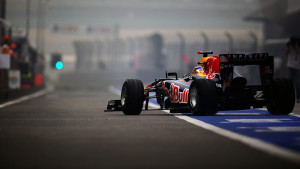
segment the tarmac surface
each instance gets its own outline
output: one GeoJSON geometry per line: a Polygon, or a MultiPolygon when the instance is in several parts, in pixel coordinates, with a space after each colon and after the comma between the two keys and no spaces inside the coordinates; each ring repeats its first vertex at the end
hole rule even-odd
{"type": "MultiPolygon", "coordinates": [[[[162,111],[153,111],[143,112],[138,116],[126,116],[121,112],[104,112],[108,100],[120,97],[108,91],[108,85],[121,85],[127,76],[119,75],[117,77],[104,73],[65,73],[57,79],[55,90],[47,95],[5,107],[0,109],[0,168],[6,169],[11,168],[68,168],[72,169],[93,168],[131,168],[160,168],[164,169],[171,168],[226,168],[270,168],[274,169],[285,168],[299,168],[300,165],[256,149],[254,149],[247,145],[230,139],[194,125],[162,111]]],[[[300,114],[300,104],[296,104],[294,113],[300,114]]]]}

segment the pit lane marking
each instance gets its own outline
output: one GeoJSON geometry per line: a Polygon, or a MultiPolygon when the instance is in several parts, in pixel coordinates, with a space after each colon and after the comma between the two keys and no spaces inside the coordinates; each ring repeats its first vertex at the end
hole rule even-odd
{"type": "Polygon", "coordinates": [[[39,97],[53,91],[54,89],[54,87],[50,86],[51,87],[47,87],[46,89],[41,90],[29,95],[21,97],[15,100],[11,101],[1,104],[0,105],[0,109],[11,105],[19,103],[39,97]]]}
{"type": "Polygon", "coordinates": [[[286,127],[282,127],[283,126],[279,127],[268,127],[265,129],[256,129],[255,132],[300,132],[300,127],[296,126],[286,127]]]}
{"type": "Polygon", "coordinates": [[[276,155],[280,157],[297,163],[300,164],[300,155],[296,152],[283,148],[277,146],[263,141],[258,139],[253,138],[226,130],[212,125],[196,119],[191,118],[191,117],[179,115],[173,115],[176,117],[186,121],[195,125],[211,131],[218,134],[223,136],[243,143],[253,148],[260,150],[262,150],[272,155],[276,155]]]}
{"type": "MultiPolygon", "coordinates": [[[[218,127],[190,117],[185,115],[183,115],[180,113],[170,113],[169,110],[161,110],[169,114],[171,114],[180,119],[184,120],[197,126],[211,131],[215,133],[231,139],[237,141],[241,142],[251,147],[268,153],[272,155],[276,155],[280,157],[291,161],[300,164],[300,154],[291,150],[279,147],[273,144],[257,139],[244,135],[240,134],[224,129],[218,127]]],[[[149,102],[149,106],[153,107],[154,108],[159,108],[161,107],[153,103],[149,102]]]]}
{"type": "MultiPolygon", "coordinates": [[[[164,112],[172,115],[178,118],[193,124],[199,127],[206,129],[215,133],[231,139],[242,143],[258,150],[261,150],[271,155],[275,155],[284,159],[300,164],[300,154],[294,151],[284,148],[275,145],[261,140],[244,135],[240,134],[224,129],[196,119],[190,117],[182,114],[180,113],[170,113],[169,110],[161,110],[164,112]]],[[[109,89],[111,92],[117,95],[120,95],[120,90],[119,90],[112,86],[110,86],[109,89]]],[[[153,103],[149,102],[149,107],[155,108],[159,108],[161,107],[153,103]]]]}
{"type": "Polygon", "coordinates": [[[223,123],[279,123],[288,122],[289,120],[293,120],[291,119],[226,119],[225,118],[226,122],[220,122],[223,123]]]}

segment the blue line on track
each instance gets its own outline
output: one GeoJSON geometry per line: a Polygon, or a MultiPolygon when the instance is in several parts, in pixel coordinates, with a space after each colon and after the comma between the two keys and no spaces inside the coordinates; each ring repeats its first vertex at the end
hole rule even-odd
{"type": "MultiPolygon", "coordinates": [[[[300,153],[300,117],[292,116],[288,115],[278,116],[273,115],[251,116],[203,116],[205,117],[188,115],[192,118],[199,120],[227,130],[254,138],[280,146],[286,148],[296,151],[300,153]]],[[[256,112],[255,108],[254,110],[248,110],[251,111],[256,112]]]]}
{"type": "MultiPolygon", "coordinates": [[[[243,135],[261,140],[272,144],[281,147],[300,153],[300,117],[289,115],[271,115],[267,110],[255,109],[249,109],[247,110],[220,111],[214,116],[194,116],[190,113],[181,113],[184,115],[188,116],[192,118],[218,127],[233,132],[243,135]]],[[[156,99],[151,99],[148,101],[157,105],[156,99]]],[[[117,89],[120,90],[120,88],[117,89]]]]}
{"type": "MultiPolygon", "coordinates": [[[[224,129],[243,135],[261,140],[275,145],[295,151],[300,153],[300,117],[289,115],[271,115],[267,110],[255,109],[249,109],[245,110],[238,110],[224,111],[220,111],[214,116],[193,116],[192,113],[181,113],[190,117],[204,122],[218,127],[224,129]]],[[[158,105],[155,99],[151,99],[150,102],[158,105]]]]}

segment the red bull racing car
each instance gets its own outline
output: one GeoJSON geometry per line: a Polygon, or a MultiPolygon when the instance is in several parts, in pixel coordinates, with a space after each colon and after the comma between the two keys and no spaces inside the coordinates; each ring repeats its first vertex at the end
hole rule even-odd
{"type": "Polygon", "coordinates": [[[148,110],[149,99],[155,99],[162,109],[170,110],[171,113],[191,112],[194,115],[213,115],[222,110],[239,110],[253,108],[261,108],[265,105],[269,112],[274,115],[285,115],[292,112],[295,104],[295,93],[293,85],[287,78],[273,78],[274,65],[274,57],[270,56],[266,53],[242,54],[221,54],[218,56],[207,56],[214,53],[210,51],[201,51],[197,53],[203,55],[197,67],[193,69],[192,73],[185,75],[181,78],[177,78],[177,73],[173,72],[167,73],[165,78],[155,79],[155,81],[144,88],[143,83],[137,79],[127,79],[124,83],[122,87],[120,100],[109,100],[107,107],[107,111],[122,111],[126,115],[139,115],[145,106],[144,110],[148,110]],[[239,66],[243,67],[249,65],[257,66],[260,78],[259,80],[260,84],[248,84],[247,78],[235,72],[233,68],[239,66]]]}

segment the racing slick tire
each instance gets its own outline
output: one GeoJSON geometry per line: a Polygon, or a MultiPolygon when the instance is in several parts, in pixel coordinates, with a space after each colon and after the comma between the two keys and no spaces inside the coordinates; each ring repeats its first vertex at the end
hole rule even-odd
{"type": "Polygon", "coordinates": [[[218,105],[217,92],[216,85],[214,81],[210,79],[198,79],[193,81],[189,89],[189,102],[193,115],[214,115],[218,110],[218,105]]]}
{"type": "Polygon", "coordinates": [[[121,100],[122,110],[125,115],[138,115],[141,113],[143,105],[144,99],[144,88],[143,84],[140,80],[136,79],[127,79],[124,83],[122,87],[121,96],[121,100]]]}
{"type": "Polygon", "coordinates": [[[286,115],[292,112],[294,108],[295,102],[295,92],[294,87],[291,81],[286,78],[277,78],[273,80],[272,86],[269,92],[268,92],[266,100],[267,102],[266,106],[270,114],[275,115],[286,115]]]}

